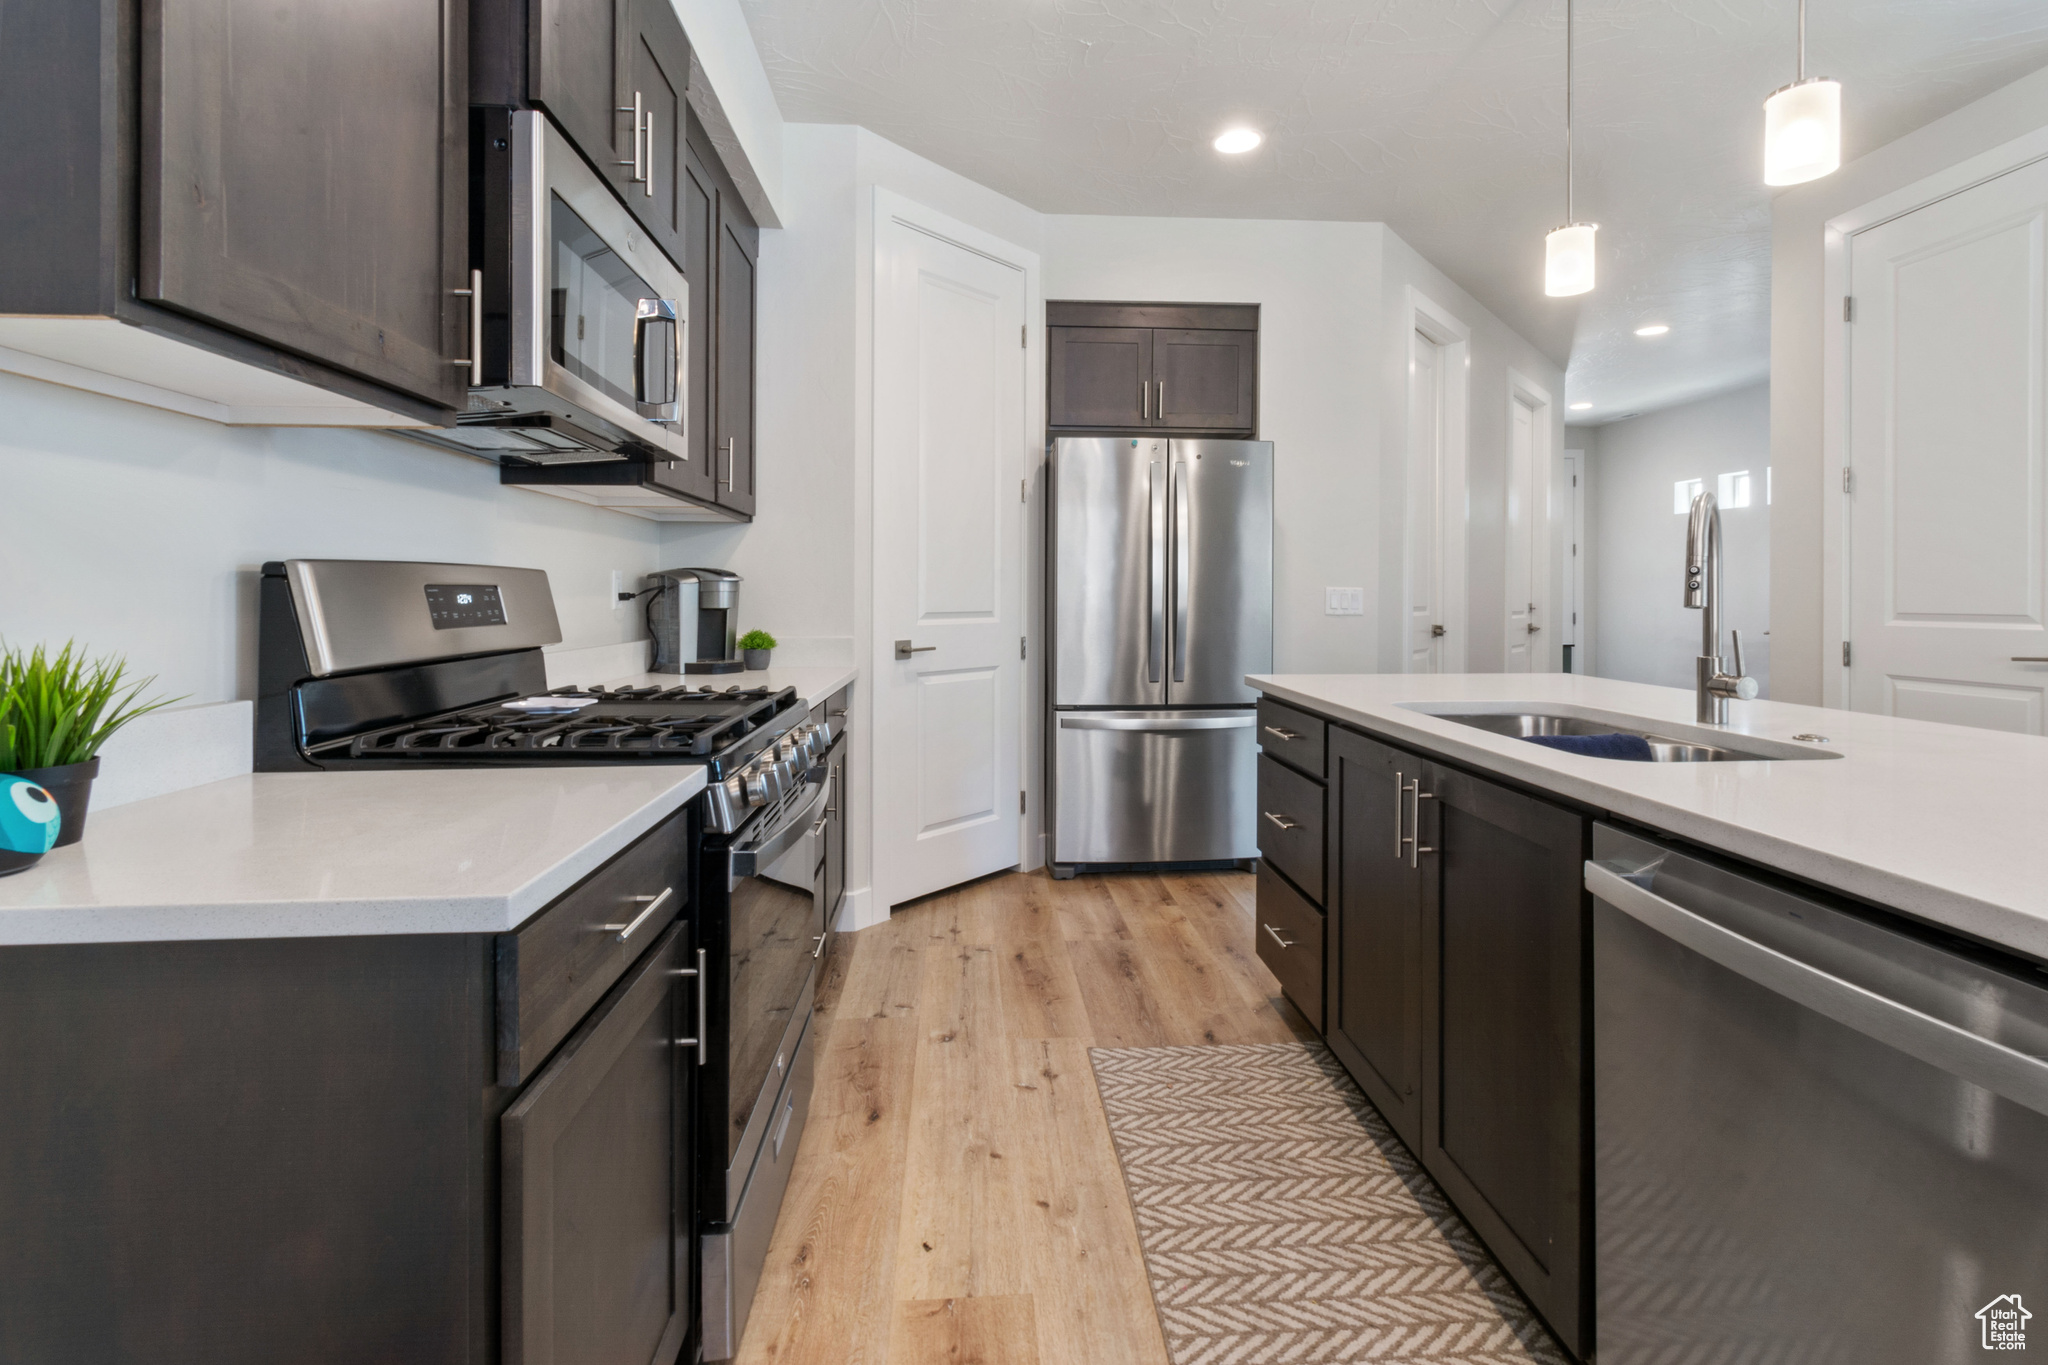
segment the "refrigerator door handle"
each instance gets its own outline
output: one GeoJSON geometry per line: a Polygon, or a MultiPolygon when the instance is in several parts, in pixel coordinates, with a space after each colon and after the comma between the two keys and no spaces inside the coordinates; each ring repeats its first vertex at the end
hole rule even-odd
{"type": "Polygon", "coordinates": [[[1160,461],[1149,464],[1150,532],[1150,608],[1147,658],[1148,682],[1160,682],[1165,651],[1166,595],[1166,545],[1167,539],[1166,490],[1160,461]]]}
{"type": "Polygon", "coordinates": [[[1131,731],[1169,733],[1184,731],[1252,728],[1257,722],[1254,714],[1227,717],[1211,716],[1183,717],[1108,717],[1062,714],[1058,720],[1059,728],[1073,730],[1131,731]]]}
{"type": "Polygon", "coordinates": [[[1173,494],[1175,513],[1174,537],[1176,564],[1173,682],[1182,682],[1186,679],[1190,576],[1190,515],[1187,464],[1178,460],[1173,466],[1173,494]]]}

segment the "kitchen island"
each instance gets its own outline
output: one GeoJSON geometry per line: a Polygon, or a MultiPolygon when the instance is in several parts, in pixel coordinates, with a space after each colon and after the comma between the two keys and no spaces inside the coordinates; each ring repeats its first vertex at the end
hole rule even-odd
{"type": "Polygon", "coordinates": [[[2048,1247],[2030,1214],[2048,1194],[2048,747],[2048,739],[1778,703],[1735,701],[1726,727],[1697,724],[1693,692],[1569,675],[1250,676],[1259,704],[1259,956],[1571,1354],[1634,1365],[1682,1342],[1706,1354],[1905,1361],[1948,1358],[1982,1300],[2048,1275],[2048,1247]],[[1553,743],[1632,753],[1640,762],[1554,747],[1553,743]]]}

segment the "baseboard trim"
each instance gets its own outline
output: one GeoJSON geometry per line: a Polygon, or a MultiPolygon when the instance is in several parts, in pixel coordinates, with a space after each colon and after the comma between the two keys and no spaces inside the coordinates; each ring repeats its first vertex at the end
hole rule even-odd
{"type": "Polygon", "coordinates": [[[845,893],[836,928],[842,932],[850,932],[873,927],[889,920],[888,907],[882,905],[877,913],[878,900],[872,887],[849,890],[845,893]]]}

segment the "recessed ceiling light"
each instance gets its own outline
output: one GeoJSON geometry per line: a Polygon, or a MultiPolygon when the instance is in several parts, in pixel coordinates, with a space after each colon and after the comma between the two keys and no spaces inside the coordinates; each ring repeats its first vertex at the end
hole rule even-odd
{"type": "Polygon", "coordinates": [[[1227,154],[1238,154],[1250,151],[1260,145],[1263,139],[1261,133],[1248,128],[1234,128],[1226,131],[1216,138],[1213,145],[1217,151],[1227,154]]]}
{"type": "Polygon", "coordinates": [[[1591,409],[1594,405],[1589,401],[1581,401],[1568,404],[1571,411],[1582,411],[1591,409]]]}
{"type": "Polygon", "coordinates": [[[1639,337],[1655,337],[1667,334],[1670,330],[1669,325],[1659,324],[1652,324],[1635,329],[1635,335],[1639,337]]]}

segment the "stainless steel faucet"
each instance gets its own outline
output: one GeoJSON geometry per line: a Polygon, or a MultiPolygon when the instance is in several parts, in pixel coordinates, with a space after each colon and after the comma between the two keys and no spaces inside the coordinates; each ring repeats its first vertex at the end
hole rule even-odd
{"type": "Polygon", "coordinates": [[[1740,631],[1733,631],[1733,674],[1724,672],[1720,649],[1719,611],[1721,540],[1718,506],[1714,494],[1701,491],[1692,502],[1687,537],[1685,607],[1703,611],[1702,652],[1696,661],[1696,720],[1702,724],[1728,725],[1730,698],[1753,700],[1759,689],[1754,679],[1745,676],[1740,631]]]}

